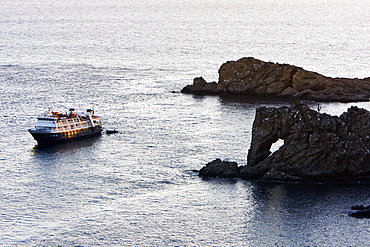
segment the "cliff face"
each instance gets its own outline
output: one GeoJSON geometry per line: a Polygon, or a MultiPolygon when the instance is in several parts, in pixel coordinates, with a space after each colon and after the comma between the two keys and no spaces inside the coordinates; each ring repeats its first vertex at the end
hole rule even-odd
{"type": "MultiPolygon", "coordinates": [[[[225,174],[238,174],[234,177],[255,178],[267,180],[298,180],[309,181],[346,180],[356,180],[370,177],[370,112],[356,107],[351,107],[339,117],[320,113],[311,109],[306,105],[300,104],[295,106],[278,108],[270,107],[263,107],[257,109],[252,132],[252,140],[248,155],[248,165],[236,168],[232,167],[225,174]],[[285,143],[274,153],[270,152],[271,145],[280,139],[285,143]]],[[[209,175],[213,165],[211,161],[205,168],[209,175]]],[[[220,171],[220,162],[216,163],[220,171]]]]}
{"type": "Polygon", "coordinates": [[[324,76],[314,72],[308,71],[298,67],[286,64],[281,64],[269,62],[264,62],[260,60],[249,57],[247,58],[242,58],[236,61],[229,61],[222,65],[219,70],[219,82],[208,83],[201,77],[195,78],[193,84],[187,86],[182,89],[182,93],[207,94],[241,94],[253,96],[268,96],[307,100],[324,101],[338,101],[342,102],[357,101],[368,101],[370,97],[370,78],[362,79],[332,78],[324,76]]]}

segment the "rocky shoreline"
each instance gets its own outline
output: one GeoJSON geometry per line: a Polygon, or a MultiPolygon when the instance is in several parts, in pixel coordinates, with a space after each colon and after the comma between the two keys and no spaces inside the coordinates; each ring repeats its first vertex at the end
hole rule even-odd
{"type": "Polygon", "coordinates": [[[313,110],[304,104],[296,104],[289,107],[262,107],[257,109],[252,131],[252,140],[247,159],[248,163],[246,166],[238,166],[237,162],[224,161],[217,159],[209,163],[199,171],[199,176],[210,177],[239,178],[286,181],[343,181],[369,179],[370,175],[370,111],[356,107],[350,108],[340,116],[333,116],[313,110]],[[285,143],[274,153],[270,152],[271,145],[280,139],[285,143]]]}
{"type": "Polygon", "coordinates": [[[218,71],[219,75],[219,82],[207,82],[201,77],[195,78],[192,85],[185,86],[181,91],[182,93],[199,94],[236,94],[250,96],[259,96],[289,99],[309,100],[321,102],[347,102],[368,101],[370,97],[370,77],[362,79],[336,78],[327,77],[317,73],[305,70],[302,68],[287,64],[282,64],[270,62],[265,62],[251,57],[247,57],[234,61],[229,61],[223,64],[218,71]]]}

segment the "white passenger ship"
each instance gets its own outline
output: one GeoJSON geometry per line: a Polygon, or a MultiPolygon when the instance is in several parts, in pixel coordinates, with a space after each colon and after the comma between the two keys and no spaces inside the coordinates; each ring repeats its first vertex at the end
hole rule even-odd
{"type": "Polygon", "coordinates": [[[58,143],[75,140],[81,139],[101,134],[102,130],[102,120],[100,116],[95,115],[93,110],[89,109],[84,113],[76,113],[75,109],[71,108],[68,113],[64,114],[57,112],[50,111],[46,112],[41,116],[37,117],[37,121],[34,129],[29,129],[29,131],[37,142],[41,145],[58,143]]]}

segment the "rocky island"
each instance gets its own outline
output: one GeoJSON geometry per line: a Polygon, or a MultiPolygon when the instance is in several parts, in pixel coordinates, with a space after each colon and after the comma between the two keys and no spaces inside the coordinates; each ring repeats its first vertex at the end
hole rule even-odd
{"type": "Polygon", "coordinates": [[[270,62],[265,62],[251,57],[247,57],[234,61],[229,61],[223,64],[218,71],[219,75],[219,81],[207,83],[202,77],[195,78],[192,85],[188,85],[182,89],[181,93],[204,94],[239,94],[249,96],[262,96],[289,99],[311,100],[321,102],[345,102],[368,101],[370,97],[370,77],[363,79],[333,78],[327,77],[317,73],[305,70],[302,68],[287,64],[282,64],[270,62]]]}
{"type": "Polygon", "coordinates": [[[361,180],[370,178],[370,111],[356,107],[352,107],[339,116],[333,116],[313,110],[303,103],[278,108],[274,107],[262,107],[257,109],[252,131],[252,139],[247,158],[247,166],[240,166],[235,162],[223,161],[217,159],[209,163],[199,171],[199,175],[209,177],[234,177],[268,180],[293,181],[316,181],[361,180]],[[285,143],[276,151],[271,153],[270,148],[279,138],[285,143]]]}

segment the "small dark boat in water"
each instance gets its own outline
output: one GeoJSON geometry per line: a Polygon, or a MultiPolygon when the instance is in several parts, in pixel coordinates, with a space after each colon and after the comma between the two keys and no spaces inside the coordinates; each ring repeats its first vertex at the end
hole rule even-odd
{"type": "Polygon", "coordinates": [[[67,114],[62,114],[58,112],[49,111],[44,113],[42,116],[37,117],[37,121],[34,129],[29,129],[29,131],[39,145],[44,145],[60,143],[70,141],[77,140],[93,136],[100,135],[102,131],[102,120],[100,116],[95,115],[93,110],[89,109],[84,113],[76,113],[75,109],[71,108],[67,114]]]}
{"type": "Polygon", "coordinates": [[[106,130],[106,134],[112,134],[120,132],[119,131],[115,129],[113,130],[106,130]]]}

